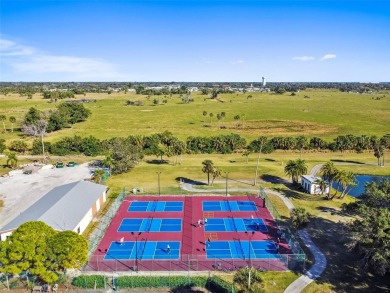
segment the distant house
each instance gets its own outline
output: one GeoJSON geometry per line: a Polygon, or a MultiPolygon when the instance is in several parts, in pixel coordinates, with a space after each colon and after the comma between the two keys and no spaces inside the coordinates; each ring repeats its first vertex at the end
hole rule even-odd
{"type": "MultiPolygon", "coordinates": [[[[316,183],[317,180],[321,180],[321,178],[319,177],[314,176],[310,175],[302,175],[301,180],[301,184],[303,188],[305,191],[306,192],[310,194],[321,194],[322,192],[319,185],[317,184],[316,183]]],[[[323,192],[324,194],[329,192],[329,187],[328,184],[323,192]]]]}
{"type": "Polygon", "coordinates": [[[58,231],[70,230],[81,234],[87,227],[93,218],[102,207],[107,198],[107,187],[105,186],[85,181],[79,181],[55,187],[9,223],[0,229],[0,239],[4,240],[16,229],[25,222],[34,221],[41,221],[58,231]]]}

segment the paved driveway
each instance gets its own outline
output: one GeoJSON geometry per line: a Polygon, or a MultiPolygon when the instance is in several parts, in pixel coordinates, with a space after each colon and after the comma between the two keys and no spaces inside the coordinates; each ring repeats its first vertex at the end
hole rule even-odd
{"type": "Polygon", "coordinates": [[[20,173],[7,177],[0,177],[0,197],[4,202],[4,207],[0,209],[0,227],[2,227],[16,217],[53,188],[59,185],[91,178],[91,172],[86,163],[75,167],[66,167],[59,169],[40,169],[35,171],[31,174],[27,175],[20,173]]]}

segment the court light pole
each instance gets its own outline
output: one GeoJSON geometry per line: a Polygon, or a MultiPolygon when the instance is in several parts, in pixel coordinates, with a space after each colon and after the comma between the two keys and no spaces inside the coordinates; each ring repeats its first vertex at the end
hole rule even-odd
{"type": "Polygon", "coordinates": [[[135,234],[134,232],[131,232],[132,236],[135,237],[135,253],[136,251],[135,259],[135,271],[138,272],[138,248],[137,246],[138,242],[138,238],[142,233],[143,232],[139,232],[135,234]]]}
{"type": "Polygon", "coordinates": [[[225,195],[228,196],[228,178],[229,172],[225,172],[226,176],[225,175],[226,179],[226,190],[225,195]]]}
{"type": "Polygon", "coordinates": [[[160,177],[161,171],[157,172],[156,172],[158,176],[158,195],[160,196],[161,195],[160,188],[160,177]]]}
{"type": "Polygon", "coordinates": [[[248,251],[249,261],[249,265],[250,269],[252,267],[251,262],[251,252],[250,254],[251,250],[250,252],[251,246],[251,242],[253,235],[254,237],[255,231],[253,231],[250,233],[247,232],[249,231],[245,231],[245,233],[248,237],[248,251]]]}

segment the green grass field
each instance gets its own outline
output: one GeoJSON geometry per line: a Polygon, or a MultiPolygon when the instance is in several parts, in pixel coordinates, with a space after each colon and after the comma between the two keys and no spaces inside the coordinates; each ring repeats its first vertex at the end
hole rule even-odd
{"type": "MultiPolygon", "coordinates": [[[[249,141],[263,135],[272,136],[319,136],[329,141],[338,135],[347,134],[359,135],[364,134],[381,136],[389,132],[390,118],[390,96],[387,92],[382,100],[375,100],[376,95],[366,95],[342,93],[337,91],[303,91],[294,96],[263,93],[229,94],[221,95],[219,101],[197,94],[193,95],[194,103],[183,105],[178,95],[168,99],[168,103],[153,107],[153,97],[148,98],[131,94],[88,94],[87,98],[97,99],[96,103],[85,104],[93,113],[86,122],[76,124],[71,128],[49,134],[44,140],[53,142],[63,137],[76,135],[87,136],[92,135],[101,139],[134,134],[146,135],[167,130],[184,140],[188,136],[208,136],[233,133],[239,134],[249,141]],[[244,116],[243,128],[235,129],[234,115],[244,116]],[[124,106],[128,99],[145,101],[145,106],[124,106]],[[219,123],[228,129],[220,129],[215,114],[225,112],[227,116],[219,123]],[[203,127],[203,110],[214,114],[212,124],[208,115],[205,119],[207,127],[203,127]]],[[[328,258],[328,267],[321,279],[311,284],[304,292],[330,292],[339,290],[347,292],[360,292],[359,288],[372,287],[378,280],[355,269],[354,256],[339,243],[345,223],[351,219],[340,212],[341,203],[353,201],[350,197],[340,200],[327,201],[322,196],[310,196],[297,191],[288,184],[275,184],[266,180],[270,178],[280,178],[291,181],[284,173],[284,166],[288,160],[300,158],[299,152],[289,151],[277,151],[262,156],[259,174],[265,181],[260,184],[264,187],[272,188],[286,194],[297,207],[305,207],[313,217],[308,230],[328,258]],[[348,269],[349,278],[342,277],[348,269]]],[[[248,162],[240,153],[224,155],[183,155],[181,163],[174,167],[171,158],[168,164],[156,164],[156,157],[147,157],[129,173],[111,176],[105,184],[111,188],[111,196],[115,196],[124,186],[128,190],[135,188],[142,188],[145,194],[158,194],[158,179],[157,172],[161,172],[160,177],[161,194],[189,194],[179,189],[179,177],[204,181],[208,178],[201,170],[203,160],[209,159],[224,172],[229,172],[228,190],[235,188],[259,189],[260,183],[252,186],[250,180],[254,180],[257,154],[250,154],[248,162]]],[[[358,154],[353,152],[312,152],[304,152],[301,158],[307,161],[309,171],[316,165],[332,160],[338,168],[361,174],[390,175],[390,164],[383,167],[376,166],[376,159],[372,152],[358,154]]],[[[32,106],[42,110],[55,109],[55,104],[49,103],[37,95],[31,100],[14,95],[5,97],[0,95],[0,114],[17,117],[20,122],[24,114],[32,106]]],[[[264,275],[267,292],[282,292],[297,275],[290,272],[264,275]]],[[[269,196],[281,216],[288,221],[289,212],[277,196],[269,196]]],[[[1,138],[5,138],[8,144],[13,140],[23,137],[19,131],[3,133],[1,138]]],[[[226,185],[224,177],[216,179],[213,188],[224,189],[226,185]]],[[[87,161],[92,158],[80,156],[64,159],[80,162],[87,161]]],[[[198,187],[207,190],[212,188],[202,185],[198,187]]],[[[390,156],[389,151],[385,155],[386,161],[390,156]]],[[[6,159],[2,158],[0,164],[5,164],[6,159]]],[[[30,138],[22,138],[26,141],[31,142],[30,138]]],[[[12,127],[7,120],[6,127],[12,127]]],[[[9,170],[4,168],[1,173],[9,170]]]]}
{"type": "MultiPolygon", "coordinates": [[[[338,91],[301,91],[295,96],[291,96],[287,93],[283,95],[277,95],[269,93],[221,94],[218,100],[212,100],[197,93],[193,93],[194,102],[190,104],[183,104],[179,96],[168,97],[168,103],[162,104],[163,96],[153,96],[149,98],[132,93],[124,94],[87,94],[86,98],[97,99],[96,103],[85,104],[92,112],[91,117],[85,122],[74,125],[70,128],[53,133],[47,137],[47,141],[55,141],[62,137],[76,134],[84,136],[92,135],[102,139],[117,136],[127,136],[133,134],[147,135],[168,130],[183,139],[190,135],[194,136],[201,135],[209,136],[235,132],[250,140],[254,139],[261,135],[274,136],[297,136],[303,134],[307,136],[319,136],[329,140],[341,134],[350,134],[359,135],[364,134],[381,136],[387,133],[390,122],[390,95],[386,94],[384,99],[375,100],[376,94],[368,95],[343,93],[338,91]],[[145,106],[124,106],[128,99],[145,101],[145,106]],[[244,118],[240,122],[241,126],[236,130],[234,118],[235,114],[244,118]],[[215,115],[224,111],[227,116],[218,123],[215,115]],[[203,111],[215,114],[211,122],[209,116],[202,116],[203,111]],[[156,98],[161,100],[160,105],[154,106],[152,101],[156,98]],[[219,129],[219,125],[224,125],[227,129],[219,129]],[[202,127],[205,118],[207,127],[202,127]],[[253,97],[248,99],[249,94],[253,97]]],[[[42,99],[40,95],[35,95],[33,99],[28,99],[14,95],[5,96],[3,94],[0,98],[0,114],[17,117],[20,121],[29,107],[36,107],[41,110],[49,110],[55,108],[55,104],[42,99]]],[[[20,132],[4,134],[7,140],[17,139],[20,132]]],[[[12,127],[7,120],[7,128],[12,127]]]]}

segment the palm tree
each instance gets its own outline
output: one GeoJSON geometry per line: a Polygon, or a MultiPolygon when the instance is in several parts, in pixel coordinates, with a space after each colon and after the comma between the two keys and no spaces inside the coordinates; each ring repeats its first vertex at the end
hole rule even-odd
{"type": "Polygon", "coordinates": [[[236,120],[235,124],[235,128],[239,127],[238,126],[238,121],[240,120],[240,116],[238,115],[234,116],[234,118],[235,122],[236,120]]]}
{"type": "Polygon", "coordinates": [[[208,181],[208,185],[210,185],[210,174],[212,174],[214,170],[214,165],[212,161],[210,160],[204,160],[202,163],[203,166],[202,171],[203,173],[207,173],[208,181]]]}
{"type": "Polygon", "coordinates": [[[12,152],[7,155],[7,159],[6,164],[12,168],[13,170],[17,165],[18,159],[15,153],[12,152]]]}
{"type": "Polygon", "coordinates": [[[205,118],[207,115],[207,111],[203,111],[204,121],[203,127],[204,125],[205,127],[205,118]]]}
{"type": "Polygon", "coordinates": [[[92,179],[94,182],[100,184],[100,183],[103,178],[105,174],[105,171],[102,169],[96,169],[94,172],[92,179]]]}
{"type": "Polygon", "coordinates": [[[322,196],[324,194],[328,185],[326,181],[325,180],[321,178],[317,178],[314,182],[315,184],[319,186],[322,196]]]}
{"type": "Polygon", "coordinates": [[[213,113],[211,113],[209,114],[210,120],[210,125],[212,125],[212,121],[213,113]]]}
{"type": "Polygon", "coordinates": [[[0,115],[0,121],[2,121],[3,125],[3,131],[5,134],[6,130],[5,124],[6,118],[6,116],[4,115],[0,115]]]}
{"type": "Polygon", "coordinates": [[[338,172],[336,168],[333,163],[334,162],[328,162],[322,166],[320,170],[320,173],[323,178],[328,182],[329,188],[328,194],[327,197],[328,199],[332,199],[331,198],[330,194],[333,182],[334,181],[336,177],[338,172]]]}
{"type": "Polygon", "coordinates": [[[13,116],[11,116],[10,115],[9,120],[11,124],[11,133],[12,131],[13,133],[14,123],[16,123],[16,118],[13,116]]]}
{"type": "Polygon", "coordinates": [[[218,115],[216,116],[218,121],[218,128],[220,128],[220,124],[221,116],[220,114],[216,114],[218,115]]]}
{"type": "Polygon", "coordinates": [[[107,155],[103,161],[103,166],[107,167],[109,169],[109,173],[111,176],[111,171],[114,165],[114,161],[110,155],[107,155]]]}
{"type": "Polygon", "coordinates": [[[260,160],[263,146],[265,145],[267,141],[267,137],[263,136],[260,136],[257,140],[257,142],[259,146],[259,151],[258,156],[256,169],[254,182],[254,186],[256,185],[258,173],[259,165],[260,160]]]}
{"type": "Polygon", "coordinates": [[[237,292],[244,293],[253,293],[260,293],[264,292],[263,280],[261,276],[261,273],[254,268],[252,267],[250,268],[245,268],[238,270],[235,274],[233,278],[233,282],[237,289],[237,292]]]}
{"type": "Polygon", "coordinates": [[[216,178],[221,176],[222,171],[218,167],[214,167],[214,169],[212,173],[212,179],[211,186],[213,186],[213,183],[216,178]]]}
{"type": "Polygon", "coordinates": [[[296,184],[298,183],[298,178],[302,175],[306,173],[307,173],[307,166],[305,160],[298,159],[294,161],[293,160],[289,160],[284,169],[285,173],[290,176],[291,176],[293,183],[296,184]]]}
{"type": "Polygon", "coordinates": [[[344,198],[344,197],[350,190],[352,188],[357,185],[356,180],[354,173],[349,171],[344,173],[343,179],[341,183],[342,188],[342,192],[339,198],[344,198]]]}

